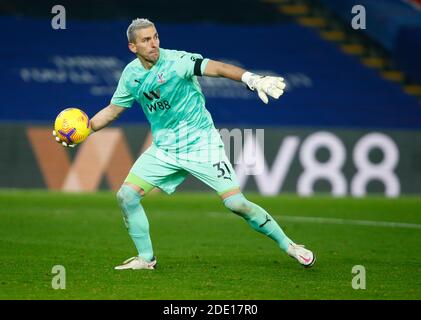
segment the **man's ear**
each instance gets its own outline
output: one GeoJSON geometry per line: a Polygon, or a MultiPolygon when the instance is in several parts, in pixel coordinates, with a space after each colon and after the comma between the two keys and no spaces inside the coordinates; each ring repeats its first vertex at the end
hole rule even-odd
{"type": "Polygon", "coordinates": [[[137,53],[137,49],[134,43],[128,43],[128,47],[131,52],[135,54],[137,53]]]}

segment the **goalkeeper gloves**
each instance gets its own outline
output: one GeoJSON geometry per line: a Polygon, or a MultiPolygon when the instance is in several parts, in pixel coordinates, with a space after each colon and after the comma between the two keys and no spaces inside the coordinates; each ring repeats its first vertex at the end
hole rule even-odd
{"type": "Polygon", "coordinates": [[[281,77],[266,76],[262,76],[248,72],[245,72],[242,76],[242,82],[246,84],[250,90],[254,91],[256,90],[260,99],[266,104],[268,103],[268,95],[276,99],[277,99],[284,93],[284,89],[286,85],[283,78],[281,77]]]}

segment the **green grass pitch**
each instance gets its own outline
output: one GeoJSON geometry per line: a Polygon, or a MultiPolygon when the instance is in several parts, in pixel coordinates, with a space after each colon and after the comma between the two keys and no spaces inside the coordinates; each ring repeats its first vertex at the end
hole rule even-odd
{"type": "Polygon", "coordinates": [[[305,245],[316,253],[317,261],[313,269],[305,269],[281,251],[273,241],[254,231],[240,218],[229,212],[214,194],[178,193],[174,195],[150,195],[143,203],[148,216],[158,266],[157,270],[117,271],[112,268],[136,253],[134,246],[126,231],[114,193],[74,194],[53,193],[40,191],[0,191],[0,299],[145,299],[150,300],[167,299],[171,300],[244,299],[421,299],[421,198],[414,197],[391,199],[376,197],[360,199],[322,197],[302,198],[290,195],[269,198],[247,193],[248,198],[268,210],[292,239],[305,245]],[[63,265],[66,271],[66,290],[52,289],[53,265],[63,265]],[[352,289],[352,268],[356,265],[364,266],[366,273],[366,289],[352,289]]]}

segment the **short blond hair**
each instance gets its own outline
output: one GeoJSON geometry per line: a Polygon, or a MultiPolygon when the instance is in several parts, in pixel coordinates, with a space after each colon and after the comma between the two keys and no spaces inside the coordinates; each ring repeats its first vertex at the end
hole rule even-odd
{"type": "Polygon", "coordinates": [[[143,18],[137,18],[133,20],[132,21],[127,30],[127,34],[128,42],[130,43],[134,43],[136,40],[136,36],[135,31],[141,29],[147,28],[155,25],[154,24],[154,23],[147,19],[143,18]]]}

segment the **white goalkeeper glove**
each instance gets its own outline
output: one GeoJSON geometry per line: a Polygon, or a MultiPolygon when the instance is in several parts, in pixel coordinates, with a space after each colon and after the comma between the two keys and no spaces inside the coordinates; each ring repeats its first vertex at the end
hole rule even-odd
{"type": "Polygon", "coordinates": [[[55,138],[56,142],[61,144],[65,147],[70,147],[72,148],[76,146],[76,144],[70,144],[60,139],[57,135],[56,131],[54,130],[53,129],[52,133],[55,138]]]}
{"type": "Polygon", "coordinates": [[[254,91],[257,90],[258,95],[261,100],[266,104],[268,103],[268,95],[276,99],[277,99],[284,93],[284,89],[286,85],[283,78],[281,77],[266,76],[262,76],[248,72],[245,72],[242,76],[242,82],[246,84],[250,90],[254,91]]]}

